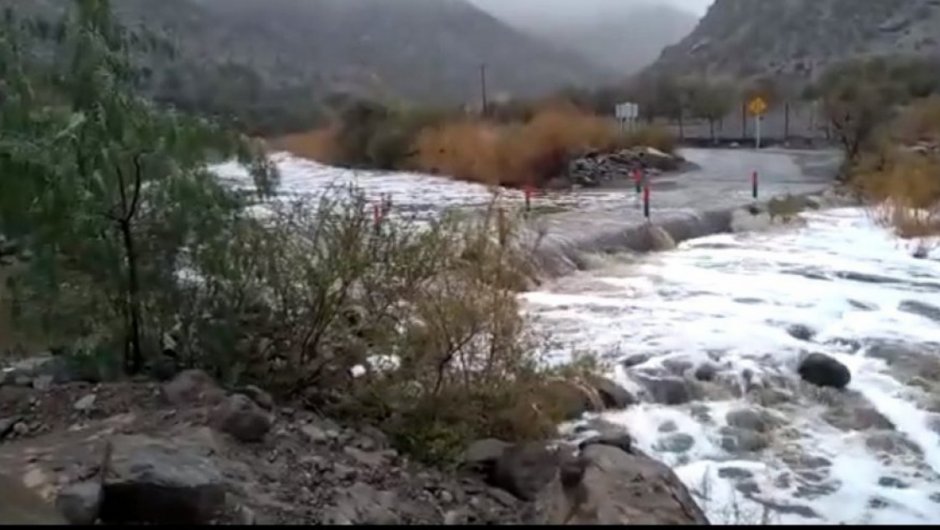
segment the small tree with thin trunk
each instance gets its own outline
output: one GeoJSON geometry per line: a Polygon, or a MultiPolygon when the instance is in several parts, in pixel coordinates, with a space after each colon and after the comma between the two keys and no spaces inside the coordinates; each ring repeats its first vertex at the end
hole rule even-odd
{"type": "Polygon", "coordinates": [[[690,84],[690,109],[694,118],[707,120],[709,124],[710,135],[711,141],[716,142],[715,125],[732,111],[737,100],[735,91],[733,86],[727,83],[704,80],[690,84]]]}
{"type": "Polygon", "coordinates": [[[63,291],[82,283],[88,290],[76,299],[87,328],[103,328],[108,341],[123,351],[126,371],[138,372],[157,339],[158,299],[172,287],[188,246],[197,245],[219,227],[219,220],[236,212],[238,200],[224,193],[205,163],[237,155],[253,172],[262,190],[269,190],[277,176],[260,151],[243,138],[202,121],[159,108],[133,94],[137,77],[129,59],[132,48],[149,43],[114,23],[108,0],[76,0],[56,34],[54,61],[42,63],[29,54],[36,39],[29,22],[16,21],[8,12],[0,41],[5,93],[0,101],[0,163],[1,231],[23,240],[32,250],[28,277],[51,307],[61,303],[63,291]]]}

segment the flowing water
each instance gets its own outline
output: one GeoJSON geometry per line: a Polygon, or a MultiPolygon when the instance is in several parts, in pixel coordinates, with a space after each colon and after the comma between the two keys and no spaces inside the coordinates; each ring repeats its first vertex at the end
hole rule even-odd
{"type": "Polygon", "coordinates": [[[601,417],[627,427],[641,448],[670,464],[699,497],[714,522],[760,522],[764,516],[781,523],[923,523],[940,521],[940,428],[937,387],[918,388],[917,373],[891,368],[886,360],[869,355],[881,351],[890,356],[926,345],[928,358],[910,360],[920,371],[940,368],[940,339],[940,315],[901,309],[913,301],[940,308],[940,253],[927,260],[912,259],[910,249],[873,223],[860,209],[842,209],[805,214],[802,228],[771,232],[713,236],[688,242],[674,252],[609,259],[607,266],[556,280],[542,290],[523,296],[538,325],[553,333],[556,359],[567,359],[574,350],[587,348],[607,356],[615,365],[613,376],[628,388],[643,392],[636,375],[679,376],[694,380],[695,369],[706,364],[717,373],[697,401],[673,406],[648,403],[601,417]],[[853,376],[847,395],[831,395],[801,384],[796,374],[800,354],[823,351],[848,366],[853,376]],[[764,416],[766,446],[746,453],[729,440],[728,412],[751,408],[764,416]],[[815,333],[811,338],[794,338],[787,329],[798,324],[815,333]],[[758,407],[769,392],[773,395],[768,408],[758,407]],[[630,358],[630,369],[620,364],[630,358]]]}
{"type": "MultiPolygon", "coordinates": [[[[592,269],[559,278],[522,297],[537,327],[551,334],[551,358],[563,362],[580,350],[600,354],[611,366],[611,376],[641,398],[639,406],[590,418],[626,427],[641,448],[674,467],[715,523],[927,523],[940,521],[940,308],[940,251],[924,259],[913,259],[911,248],[880,227],[858,208],[806,212],[798,225],[755,233],[717,235],[690,241],[668,253],[595,257],[592,269]],[[853,378],[846,392],[824,391],[801,382],[796,371],[802,355],[819,352],[832,356],[850,369],[853,378]],[[655,388],[663,382],[680,387],[664,400],[655,388]]],[[[400,215],[428,216],[447,206],[481,206],[492,198],[486,187],[422,175],[402,173],[375,174],[343,171],[278,155],[286,194],[316,194],[331,185],[357,184],[372,198],[390,193],[400,215]]],[[[682,190],[682,180],[718,174],[735,178],[759,162],[779,170],[775,192],[820,189],[820,178],[790,180],[801,171],[784,156],[692,150],[686,155],[704,167],[700,172],[677,178],[674,207],[684,208],[703,195],[702,187],[682,190]]],[[[633,204],[623,190],[543,196],[541,202],[573,212],[595,211],[601,215],[633,204]]],[[[735,181],[731,192],[717,193],[713,184],[706,186],[716,202],[747,199],[735,181]]],[[[225,165],[217,172],[242,183],[244,175],[225,165]]],[[[509,201],[521,201],[520,193],[503,192],[509,201]]],[[[567,425],[572,436],[583,427],[567,425]]]]}

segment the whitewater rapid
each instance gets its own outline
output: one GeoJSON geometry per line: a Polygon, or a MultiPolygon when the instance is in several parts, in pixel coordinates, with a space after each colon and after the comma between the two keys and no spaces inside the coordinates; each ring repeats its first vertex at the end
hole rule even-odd
{"type": "Polygon", "coordinates": [[[573,351],[590,349],[607,358],[614,366],[611,376],[630,390],[642,391],[633,374],[675,374],[704,365],[714,366],[729,386],[761,385],[790,394],[779,405],[760,408],[752,396],[736,397],[733,390],[684,404],[671,406],[647,403],[600,417],[627,428],[640,448],[673,466],[685,483],[696,492],[711,520],[716,523],[857,524],[940,522],[940,435],[936,433],[936,405],[925,392],[899,379],[881,359],[866,356],[866,345],[883,339],[911,345],[940,342],[940,321],[898,309],[907,300],[940,307],[940,252],[925,260],[914,259],[910,247],[876,224],[861,209],[840,209],[804,214],[805,226],[768,232],[713,236],[684,243],[675,252],[609,257],[604,267],[555,280],[543,289],[522,296],[538,327],[551,332],[554,358],[565,361],[573,351]],[[839,428],[826,421],[827,404],[795,375],[800,354],[805,352],[824,352],[844,363],[853,373],[849,391],[859,395],[840,414],[850,419],[856,409],[873,406],[893,427],[883,422],[875,427],[839,428]],[[764,411],[779,425],[768,434],[768,447],[747,455],[723,445],[728,412],[742,409],[764,411]],[[870,439],[896,438],[902,454],[890,454],[870,439]],[[787,331],[796,324],[816,332],[810,341],[797,339],[787,331]],[[646,360],[627,369],[623,359],[646,360]]]}
{"type": "MultiPolygon", "coordinates": [[[[913,259],[911,247],[877,225],[862,209],[847,208],[802,213],[802,223],[765,232],[720,235],[689,241],[668,253],[593,256],[591,269],[556,279],[521,297],[537,328],[550,337],[548,357],[562,363],[578,352],[595,353],[609,363],[612,377],[641,398],[640,405],[595,417],[626,428],[641,448],[673,467],[715,523],[757,524],[878,523],[928,523],[940,521],[940,348],[940,324],[928,309],[940,307],[940,252],[935,250],[927,259],[913,259]],[[853,376],[847,393],[829,393],[801,383],[796,373],[801,354],[823,352],[846,364],[853,376]],[[696,398],[676,405],[656,404],[642,382],[651,377],[669,377],[689,384],[696,398]],[[744,409],[759,416],[761,443],[742,451],[743,437],[729,442],[729,418],[744,409]],[[707,384],[698,382],[696,373],[705,365],[714,373],[707,384]],[[901,370],[889,361],[902,356],[915,365],[901,370]],[[910,312],[910,301],[927,306],[927,311],[910,312]],[[792,333],[796,325],[807,332],[792,333]]],[[[335,169],[281,154],[275,156],[282,173],[282,192],[289,196],[315,196],[335,186],[356,185],[373,201],[390,194],[396,214],[420,220],[450,207],[480,207],[492,200],[494,191],[484,186],[417,174],[360,172],[335,169]]],[[[678,210],[698,205],[706,195],[718,206],[747,201],[746,170],[759,164],[777,180],[775,191],[800,193],[824,187],[824,180],[792,180],[800,170],[784,155],[690,151],[687,156],[706,170],[672,178],[680,188],[659,194],[678,210]]],[[[538,201],[587,218],[637,209],[622,189],[540,196],[538,201]]],[[[235,186],[248,186],[244,172],[229,164],[214,169],[235,186]]],[[[500,190],[501,200],[521,204],[519,192],[500,190]]],[[[582,423],[563,426],[573,436],[584,428],[582,423]]]]}

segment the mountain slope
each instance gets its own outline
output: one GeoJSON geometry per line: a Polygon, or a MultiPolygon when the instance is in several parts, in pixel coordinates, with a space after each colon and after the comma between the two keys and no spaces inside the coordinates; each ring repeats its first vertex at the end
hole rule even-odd
{"type": "MultiPolygon", "coordinates": [[[[172,62],[155,56],[147,59],[154,74],[151,89],[158,97],[197,107],[229,98],[255,100],[258,105],[288,98],[320,101],[334,92],[380,94],[432,103],[460,103],[479,100],[480,64],[487,63],[488,85],[493,94],[504,92],[521,96],[537,95],[566,85],[591,85],[606,74],[576,54],[560,51],[514,29],[463,0],[117,0],[112,3],[124,22],[141,25],[172,42],[178,54],[172,62]]],[[[11,7],[17,12],[62,10],[66,0],[0,0],[0,8],[11,7]]]]}
{"type": "Polygon", "coordinates": [[[595,63],[622,76],[631,74],[653,62],[665,47],[678,42],[693,30],[698,20],[695,15],[661,2],[653,3],[626,2],[611,0],[581,0],[574,2],[563,0],[544,0],[537,2],[502,0],[470,0],[477,5],[517,28],[558,46],[576,51],[595,63]]]}
{"type": "Polygon", "coordinates": [[[651,68],[650,72],[693,74],[712,74],[748,77],[763,75],[813,78],[819,75],[827,66],[850,57],[893,54],[932,55],[940,53],[940,0],[875,0],[862,2],[857,0],[716,0],[694,31],[677,45],[667,48],[651,68]]]}

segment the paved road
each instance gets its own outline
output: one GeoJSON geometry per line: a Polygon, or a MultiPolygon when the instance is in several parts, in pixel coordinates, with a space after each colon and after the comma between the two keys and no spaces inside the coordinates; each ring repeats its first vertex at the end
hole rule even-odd
{"type": "MultiPolygon", "coordinates": [[[[683,156],[699,167],[682,173],[658,176],[651,179],[651,219],[654,224],[698,217],[701,213],[746,206],[753,203],[751,192],[751,174],[757,170],[759,177],[759,200],[764,201],[774,197],[821,192],[831,185],[841,160],[837,151],[803,151],[768,149],[759,151],[740,149],[689,149],[682,152],[683,156]]],[[[585,251],[596,250],[611,250],[625,244],[625,233],[646,224],[640,199],[632,188],[615,190],[601,190],[579,193],[579,209],[539,217],[535,222],[538,231],[544,233],[546,243],[585,251]],[[598,200],[589,200],[592,195],[598,200]]]]}

